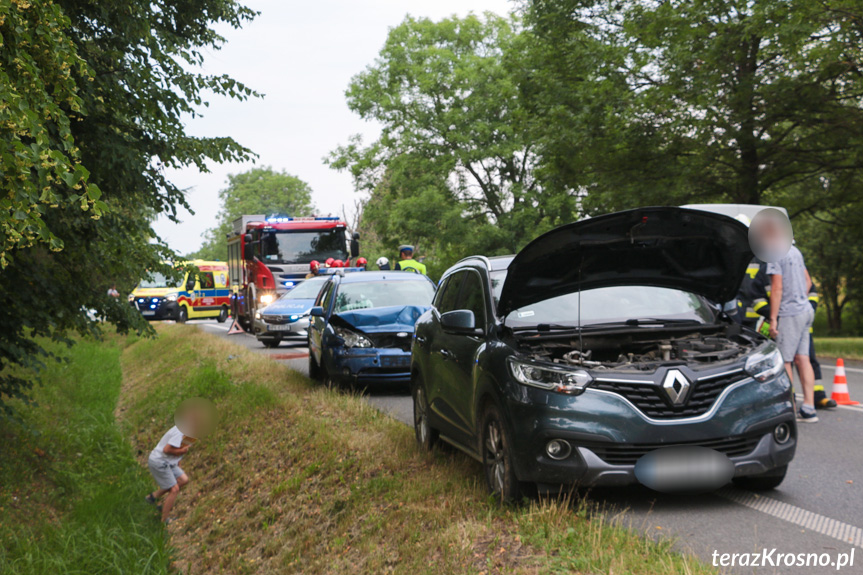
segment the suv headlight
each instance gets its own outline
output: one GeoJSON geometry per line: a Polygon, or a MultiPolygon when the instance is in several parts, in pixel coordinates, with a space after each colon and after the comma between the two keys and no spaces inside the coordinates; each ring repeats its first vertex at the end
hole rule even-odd
{"type": "Polygon", "coordinates": [[[572,369],[517,360],[509,357],[509,365],[512,375],[519,383],[542,389],[570,395],[580,395],[593,380],[592,376],[585,370],[572,369]]]}
{"type": "Polygon", "coordinates": [[[757,381],[763,382],[781,373],[784,368],[784,364],[782,356],[775,344],[771,342],[759,351],[754,353],[747,359],[745,367],[746,372],[757,381]]]}
{"type": "Polygon", "coordinates": [[[178,297],[178,294],[176,293],[170,293],[172,294],[168,294],[165,299],[168,301],[176,301],[178,297]]]}
{"type": "Polygon", "coordinates": [[[336,335],[344,340],[346,348],[368,348],[373,347],[372,342],[367,338],[349,329],[340,327],[333,327],[334,331],[336,335]]]}

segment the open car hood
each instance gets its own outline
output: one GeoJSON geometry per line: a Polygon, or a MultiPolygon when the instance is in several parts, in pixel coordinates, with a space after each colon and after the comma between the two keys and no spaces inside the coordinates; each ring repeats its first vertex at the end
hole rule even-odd
{"type": "Polygon", "coordinates": [[[356,310],[339,313],[332,316],[332,320],[337,324],[341,322],[367,333],[413,332],[417,319],[431,306],[392,306],[377,308],[356,310]]]}
{"type": "Polygon", "coordinates": [[[500,316],[533,303],[581,290],[624,285],[641,285],[673,288],[701,295],[717,303],[729,301],[735,297],[748,264],[753,257],[748,240],[748,227],[728,216],[698,210],[668,207],[647,207],[590,218],[559,227],[537,238],[520,251],[509,265],[498,306],[500,316]]]}

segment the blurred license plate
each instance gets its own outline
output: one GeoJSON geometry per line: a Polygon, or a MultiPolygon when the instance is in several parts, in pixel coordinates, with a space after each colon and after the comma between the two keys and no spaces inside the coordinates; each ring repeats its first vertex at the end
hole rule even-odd
{"type": "Polygon", "coordinates": [[[291,331],[291,327],[293,327],[289,324],[270,324],[272,325],[268,325],[269,332],[270,331],[291,331]]]}
{"type": "Polygon", "coordinates": [[[410,363],[410,356],[385,356],[381,356],[381,367],[409,367],[410,363]]]}
{"type": "Polygon", "coordinates": [[[146,310],[148,311],[141,311],[142,315],[147,316],[151,316],[155,315],[156,312],[151,310],[146,310]]]}
{"type": "Polygon", "coordinates": [[[641,483],[657,491],[664,492],[691,490],[715,490],[729,482],[733,476],[735,470],[733,462],[725,455],[709,448],[698,446],[675,446],[660,449],[647,453],[637,461],[634,470],[636,477],[641,483]]]}

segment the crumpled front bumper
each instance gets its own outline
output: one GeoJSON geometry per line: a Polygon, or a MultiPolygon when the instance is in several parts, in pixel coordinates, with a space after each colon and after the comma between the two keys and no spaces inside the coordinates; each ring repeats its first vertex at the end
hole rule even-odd
{"type": "Polygon", "coordinates": [[[347,384],[388,382],[395,383],[408,383],[410,379],[410,364],[411,352],[396,348],[347,348],[342,346],[328,349],[330,356],[328,366],[330,376],[338,382],[347,384]]]}

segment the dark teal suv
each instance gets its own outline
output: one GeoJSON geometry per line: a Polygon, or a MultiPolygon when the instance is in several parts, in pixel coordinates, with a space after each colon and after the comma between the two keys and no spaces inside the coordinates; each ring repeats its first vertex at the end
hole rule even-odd
{"type": "Polygon", "coordinates": [[[746,226],[726,216],[682,208],[644,208],[583,220],[554,230],[536,239],[514,257],[469,257],[445,272],[431,309],[418,319],[412,351],[411,376],[416,439],[427,450],[442,439],[482,462],[490,491],[506,499],[516,498],[528,487],[571,485],[624,485],[639,482],[660,491],[716,488],[732,480],[754,490],[779,486],[796,449],[796,428],[791,385],[774,342],[733,322],[723,311],[733,299],[751,257],[746,226]]]}

